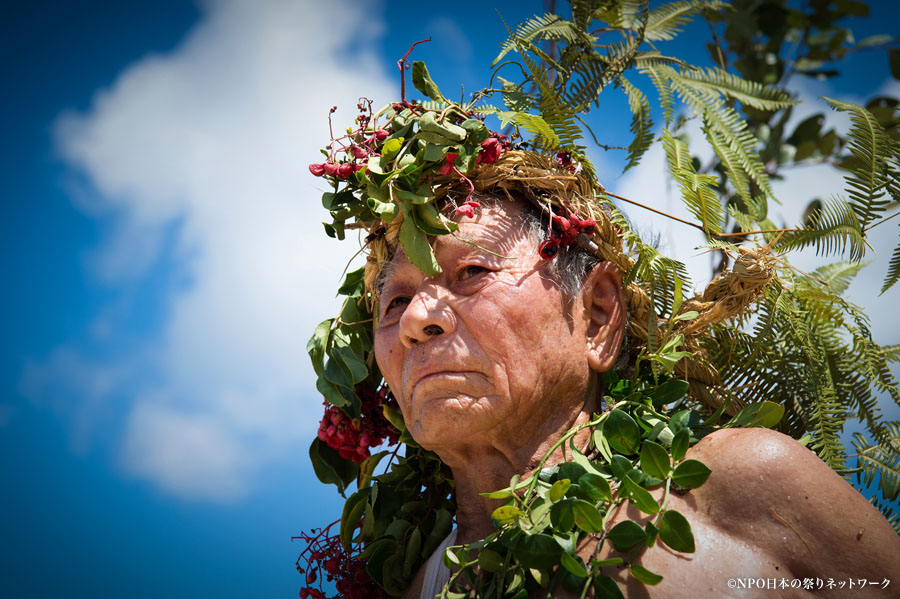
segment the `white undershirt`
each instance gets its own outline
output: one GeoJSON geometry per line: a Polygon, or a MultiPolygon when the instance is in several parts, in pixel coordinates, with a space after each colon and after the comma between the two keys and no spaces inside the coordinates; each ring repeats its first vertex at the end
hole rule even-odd
{"type": "Polygon", "coordinates": [[[444,551],[455,543],[457,534],[457,530],[453,530],[442,542],[425,563],[425,574],[420,599],[434,599],[435,596],[439,595],[444,585],[449,581],[450,575],[450,570],[442,564],[442,559],[444,551]]]}

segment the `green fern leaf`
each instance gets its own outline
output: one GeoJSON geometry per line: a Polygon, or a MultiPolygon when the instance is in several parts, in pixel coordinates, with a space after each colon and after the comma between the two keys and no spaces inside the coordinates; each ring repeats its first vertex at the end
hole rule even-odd
{"type": "Polygon", "coordinates": [[[706,9],[717,10],[723,7],[727,3],[717,1],[703,2],[694,0],[678,1],[663,5],[650,12],[645,30],[645,38],[652,41],[670,40],[675,38],[677,34],[681,32],[684,25],[689,22],[694,15],[706,9]]]}
{"type": "Polygon", "coordinates": [[[623,172],[628,170],[639,163],[644,154],[653,142],[653,123],[650,117],[650,105],[644,94],[623,77],[619,77],[620,82],[628,97],[629,104],[632,114],[632,121],[630,129],[635,138],[629,146],[628,161],[623,172]]]}
{"type": "Polygon", "coordinates": [[[859,261],[864,254],[865,248],[862,226],[852,206],[839,197],[833,197],[823,202],[822,207],[810,216],[808,224],[797,230],[784,235],[776,247],[780,250],[796,249],[811,246],[816,248],[817,254],[830,254],[843,251],[849,248],[849,257],[851,261],[859,261]]]}
{"type": "Polygon", "coordinates": [[[708,236],[713,236],[722,232],[725,224],[725,213],[714,187],[717,181],[717,177],[713,175],[699,174],[695,171],[689,151],[684,142],[672,136],[666,128],[663,132],[663,145],[667,159],[671,176],[680,186],[684,203],[690,212],[699,220],[708,236]]]}
{"type": "Polygon", "coordinates": [[[509,37],[501,46],[501,51],[493,61],[491,67],[495,66],[511,51],[517,48],[517,42],[530,42],[535,39],[558,41],[562,40],[573,42],[581,37],[578,30],[572,22],[568,21],[553,13],[547,13],[542,16],[535,16],[517,26],[515,32],[511,32],[509,37]]]}
{"type": "Polygon", "coordinates": [[[848,134],[850,151],[859,163],[845,178],[847,186],[846,191],[864,229],[888,208],[890,201],[885,195],[888,182],[886,159],[891,150],[891,145],[883,129],[874,115],[865,108],[855,104],[824,98],[836,110],[850,113],[852,126],[848,134]]]}
{"type": "Polygon", "coordinates": [[[684,70],[678,76],[689,85],[705,93],[713,95],[721,94],[722,96],[734,99],[747,106],[766,111],[775,111],[797,104],[799,100],[792,100],[789,94],[783,90],[767,87],[758,82],[746,80],[740,77],[718,68],[684,70]]]}
{"type": "Polygon", "coordinates": [[[900,244],[893,251],[889,264],[888,271],[883,284],[880,294],[884,294],[888,290],[900,279],[900,244]]]}

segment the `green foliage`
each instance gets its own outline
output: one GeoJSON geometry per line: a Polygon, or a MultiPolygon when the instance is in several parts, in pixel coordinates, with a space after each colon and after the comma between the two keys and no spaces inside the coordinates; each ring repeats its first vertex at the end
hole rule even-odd
{"type": "Polygon", "coordinates": [[[665,150],[670,174],[679,185],[682,192],[682,198],[689,211],[697,218],[707,235],[712,236],[722,232],[725,218],[724,210],[720,202],[714,186],[718,178],[712,175],[698,174],[694,167],[686,143],[672,136],[667,128],[663,133],[663,146],[665,150]]]}
{"type": "Polygon", "coordinates": [[[883,512],[895,530],[900,534],[900,514],[889,502],[895,502],[900,495],[900,422],[890,422],[885,425],[889,433],[884,441],[874,444],[861,433],[854,433],[853,444],[857,459],[856,480],[859,487],[865,488],[874,493],[873,488],[877,482],[877,494],[872,495],[870,501],[883,512]]]}
{"type": "Polygon", "coordinates": [[[848,193],[851,199],[851,204],[856,212],[864,228],[885,211],[890,201],[885,197],[888,180],[887,161],[892,150],[896,155],[896,150],[873,114],[864,108],[855,104],[824,98],[836,110],[850,112],[852,126],[849,135],[849,149],[856,163],[845,177],[848,193]]]}
{"type": "Polygon", "coordinates": [[[703,426],[698,413],[686,410],[671,415],[655,408],[675,397],[670,390],[686,388],[686,383],[671,378],[661,385],[648,373],[638,383],[608,374],[605,385],[611,394],[605,399],[616,407],[567,432],[546,454],[533,475],[525,479],[513,478],[508,487],[484,496],[507,501],[491,514],[497,529],[483,539],[468,545],[451,547],[443,555],[444,564],[453,570],[440,596],[444,598],[475,596],[523,597],[544,586],[551,595],[559,586],[576,595],[585,593],[591,588],[600,589],[608,596],[621,596],[621,591],[601,569],[611,565],[627,566],[630,575],[645,585],[655,586],[664,578],[634,562],[644,550],[658,541],[674,551],[692,554],[696,546],[690,523],[681,513],[667,506],[673,485],[685,489],[704,485],[711,471],[698,460],[684,458],[687,447],[715,429],[703,426]],[[613,523],[614,506],[627,502],[652,517],[646,528],[628,519],[613,523]],[[576,550],[590,534],[600,543],[587,562],[576,550]],[[553,453],[566,446],[574,460],[549,467],[543,467],[553,453]],[[586,436],[591,440],[584,455],[574,446],[574,438],[586,436]],[[598,557],[608,542],[618,554],[603,560],[598,557]],[[661,500],[655,499],[648,489],[662,488],[661,500]]]}

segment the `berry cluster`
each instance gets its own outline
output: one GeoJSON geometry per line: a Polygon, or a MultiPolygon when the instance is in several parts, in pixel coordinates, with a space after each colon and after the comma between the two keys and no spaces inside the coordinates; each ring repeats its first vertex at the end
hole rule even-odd
{"type": "Polygon", "coordinates": [[[307,547],[298,558],[296,566],[299,573],[305,575],[305,585],[299,592],[300,599],[328,599],[322,588],[323,578],[326,583],[334,583],[337,593],[336,598],[351,599],[387,599],[388,595],[371,578],[365,568],[365,563],[356,556],[354,551],[345,551],[338,534],[331,534],[331,529],[341,521],[336,521],[314,534],[301,533],[299,537],[293,537],[307,542],[307,547]]]}
{"type": "Polygon", "coordinates": [[[561,247],[567,246],[574,242],[579,234],[592,235],[596,228],[596,222],[592,220],[583,220],[570,211],[568,218],[553,214],[552,218],[551,237],[540,244],[538,250],[541,257],[546,260],[553,259],[558,253],[561,247]],[[554,235],[553,231],[557,231],[554,235]]]}
{"type": "Polygon", "coordinates": [[[492,164],[496,162],[499,157],[504,151],[508,150],[511,144],[506,135],[498,134],[494,136],[490,137],[481,143],[481,150],[476,158],[476,164],[492,164]]]}
{"type": "MultiPolygon", "coordinates": [[[[357,129],[348,129],[347,134],[339,138],[335,139],[332,132],[332,142],[326,147],[329,151],[329,158],[323,163],[314,163],[309,165],[310,172],[315,176],[321,176],[326,175],[340,179],[346,179],[356,172],[364,167],[370,156],[378,156],[378,144],[389,136],[389,132],[383,128],[374,127],[372,112],[371,101],[363,97],[358,104],[359,113],[356,119],[357,129]],[[344,152],[344,160],[338,160],[337,152],[344,152]]],[[[331,128],[331,115],[337,109],[333,106],[329,112],[329,128],[331,128]]]]}
{"type": "Polygon", "coordinates": [[[572,157],[571,153],[563,151],[557,153],[556,158],[556,162],[559,166],[568,170],[574,171],[576,169],[575,162],[572,157]]]}
{"type": "Polygon", "coordinates": [[[379,391],[375,391],[365,384],[356,385],[356,392],[362,401],[360,418],[352,418],[340,409],[325,402],[326,410],[319,427],[318,438],[340,454],[342,458],[351,460],[358,465],[371,455],[370,448],[379,446],[387,439],[391,446],[399,441],[399,433],[383,415],[382,405],[394,403],[394,401],[387,388],[383,386],[379,391]]]}

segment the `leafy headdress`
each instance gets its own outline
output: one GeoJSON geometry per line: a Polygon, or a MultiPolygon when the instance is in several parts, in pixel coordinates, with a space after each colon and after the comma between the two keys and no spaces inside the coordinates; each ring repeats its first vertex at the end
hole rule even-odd
{"type": "MultiPolygon", "coordinates": [[[[688,520],[667,506],[669,491],[702,485],[710,471],[684,455],[688,446],[719,426],[775,426],[809,443],[835,469],[844,465],[839,429],[849,409],[855,410],[877,440],[887,441],[893,430],[874,406],[874,389],[899,394],[887,365],[899,352],[874,344],[863,312],[840,296],[855,267],[843,262],[808,275],[792,270],[783,257],[785,251],[812,245],[826,251],[848,247],[858,261],[865,239],[853,206],[836,198],[801,227],[778,229],[764,215],[769,185],[751,136],[725,98],[771,111],[792,104],[788,97],[717,70],[700,71],[640,46],[647,39],[669,39],[691,14],[720,3],[676,2],[649,13],[638,2],[607,2],[592,12],[574,2],[572,22],[551,14],[534,18],[513,32],[501,55],[518,50],[526,82],[497,89],[506,111],[480,102],[490,91],[476,94],[470,104],[455,104],[444,97],[421,62],[412,63],[412,82],[426,101],[401,100],[378,111],[362,98],[355,126],[332,140],[309,171],[332,184],[321,200],[333,219],[324,225],[327,235],[340,239],[355,232],[360,238],[366,265],[348,274],[337,292],[347,297],[338,317],[321,322],[307,345],[327,410],[309,452],[318,478],[344,492],[357,481],[338,522],[301,536],[309,543],[297,563],[307,582],[300,597],[325,597],[316,580],[334,580],[341,597],[397,596],[451,529],[455,504],[451,474],[438,458],[412,440],[375,363],[372,346],[377,317],[379,273],[400,245],[413,265],[430,277],[440,272],[429,238],[457,233],[454,213],[472,215],[484,196],[530,203],[546,224],[547,236],[538,250],[549,261],[573,245],[617,266],[624,274],[633,375],[605,377],[608,410],[589,421],[592,443],[586,456],[569,443],[570,461],[543,469],[490,495],[507,503],[493,514],[498,531],[474,545],[447,552],[443,559],[455,572],[443,596],[466,597],[469,589],[492,596],[523,597],[537,586],[559,584],[579,594],[592,585],[596,596],[621,596],[614,581],[599,572],[606,565],[628,566],[631,575],[649,586],[662,580],[630,559],[659,540],[677,551],[694,551],[688,520]],[[603,87],[612,82],[626,91],[634,117],[628,167],[635,165],[653,140],[647,99],[621,75],[631,66],[650,76],[671,124],[675,91],[698,116],[738,199],[725,210],[719,203],[714,176],[697,173],[685,142],[666,127],[660,135],[671,173],[709,246],[734,260],[697,296],[686,300],[682,292],[688,279],[685,267],[642,241],[612,200],[630,201],[603,189],[581,143],[580,116],[603,87]],[[587,533],[627,555],[604,563],[579,557],[574,549],[587,533]],[[644,530],[632,521],[607,528],[609,508],[624,500],[654,517],[644,530]],[[589,40],[590,22],[600,17],[612,31],[627,31],[626,43],[612,43],[602,57],[589,40]],[[535,42],[544,39],[562,44],[558,60],[545,54],[535,42]],[[511,137],[489,130],[485,116],[497,114],[511,137]],[[664,484],[664,498],[658,503],[645,489],[664,484]],[[740,233],[724,233],[725,218],[733,218],[740,233]],[[862,354],[864,367],[846,358],[862,354]],[[388,463],[382,475],[375,470],[385,457],[388,463]],[[742,243],[762,236],[764,244],[742,243]]],[[[838,109],[860,113],[861,107],[834,103],[838,109]]],[[[563,446],[578,431],[569,431],[553,448],[563,446]]]]}

